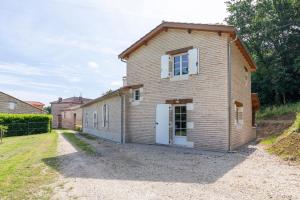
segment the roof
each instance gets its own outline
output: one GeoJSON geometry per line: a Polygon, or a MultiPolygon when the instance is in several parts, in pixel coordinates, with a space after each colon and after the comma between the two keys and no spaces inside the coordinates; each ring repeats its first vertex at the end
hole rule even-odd
{"type": "Polygon", "coordinates": [[[81,107],[85,107],[93,104],[106,99],[117,96],[121,96],[123,94],[127,91],[131,89],[136,89],[144,86],[142,85],[144,84],[137,84],[135,85],[131,85],[122,87],[118,89],[107,93],[89,102],[82,105],[81,106],[81,107]]]}
{"type": "Polygon", "coordinates": [[[40,103],[42,102],[32,101],[25,101],[25,102],[34,106],[43,106],[46,104],[40,103]]]}
{"type": "Polygon", "coordinates": [[[70,97],[68,98],[62,99],[61,101],[57,100],[56,101],[50,102],[50,104],[61,103],[68,103],[81,104],[86,103],[92,100],[92,99],[85,98],[81,97],[70,97]]]}
{"type": "Polygon", "coordinates": [[[1,93],[15,99],[24,103],[32,107],[45,113],[47,112],[45,111],[44,110],[32,105],[32,104],[29,103],[25,101],[23,101],[19,99],[8,94],[1,91],[0,92],[1,93]]]}
{"type": "Polygon", "coordinates": [[[61,110],[62,111],[73,111],[81,108],[81,105],[74,105],[76,106],[72,106],[61,110]]]}
{"type": "Polygon", "coordinates": [[[148,33],[133,44],[121,53],[118,57],[121,59],[127,59],[132,52],[133,52],[143,45],[146,45],[149,40],[150,40],[161,32],[168,29],[185,29],[189,31],[195,30],[199,31],[216,32],[219,34],[224,33],[229,33],[232,39],[238,38],[234,41],[249,65],[250,65],[251,71],[255,71],[256,69],[256,65],[246,47],[243,42],[238,36],[237,32],[234,26],[229,25],[209,24],[202,24],[188,23],[168,22],[164,22],[164,21],[148,33]]]}

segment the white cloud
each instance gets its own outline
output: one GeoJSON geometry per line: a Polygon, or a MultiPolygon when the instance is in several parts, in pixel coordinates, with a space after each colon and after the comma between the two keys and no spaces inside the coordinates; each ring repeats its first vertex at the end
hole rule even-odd
{"type": "Polygon", "coordinates": [[[123,84],[123,82],[121,81],[112,81],[110,85],[114,87],[121,87],[123,84]]]}
{"type": "MultiPolygon", "coordinates": [[[[50,94],[46,93],[36,92],[21,90],[7,89],[2,91],[17,98],[24,101],[38,101],[44,103],[46,106],[50,104],[48,103],[54,101],[57,99],[57,96],[50,94]]],[[[1,86],[0,89],[2,90],[1,86]]]]}
{"type": "Polygon", "coordinates": [[[98,69],[99,67],[99,66],[96,62],[92,61],[90,61],[89,60],[88,65],[91,69],[98,69]]]}

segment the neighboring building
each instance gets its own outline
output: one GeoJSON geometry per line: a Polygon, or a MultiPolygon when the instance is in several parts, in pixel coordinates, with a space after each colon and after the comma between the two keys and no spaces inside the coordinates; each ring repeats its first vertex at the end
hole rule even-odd
{"type": "Polygon", "coordinates": [[[128,142],[150,144],[178,145],[187,147],[213,150],[230,151],[256,138],[256,130],[252,123],[252,109],[258,110],[258,98],[254,99],[256,107],[252,105],[251,88],[251,72],[256,71],[256,66],[235,30],[234,26],[163,22],[158,26],[120,54],[119,58],[127,63],[127,78],[123,79],[124,87],[96,99],[82,106],[83,110],[83,131],[108,139],[119,142],[128,142]]]}
{"type": "Polygon", "coordinates": [[[42,102],[32,101],[24,101],[27,103],[31,105],[40,109],[44,109],[43,108],[45,104],[41,103],[42,102]]]}
{"type": "Polygon", "coordinates": [[[62,110],[61,114],[62,118],[62,127],[68,129],[76,130],[77,128],[81,129],[82,127],[82,110],[81,105],[75,105],[77,106],[70,107],[63,110],[62,110]]]}
{"type": "Polygon", "coordinates": [[[47,113],[40,108],[34,106],[26,102],[16,98],[12,96],[2,92],[0,92],[0,113],[4,113],[21,114],[44,114],[47,113]]]}
{"type": "Polygon", "coordinates": [[[70,108],[74,106],[81,105],[90,101],[92,100],[90,99],[89,99],[81,97],[72,97],[64,99],[63,100],[60,96],[57,101],[54,101],[50,103],[51,105],[51,114],[53,115],[53,119],[52,124],[53,128],[64,128],[62,125],[62,111],[66,109],[70,108]]]}

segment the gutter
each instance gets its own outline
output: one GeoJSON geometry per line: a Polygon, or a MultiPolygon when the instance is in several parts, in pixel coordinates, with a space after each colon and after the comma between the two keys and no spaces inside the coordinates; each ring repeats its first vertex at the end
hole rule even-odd
{"type": "Polygon", "coordinates": [[[238,36],[236,35],[234,40],[228,41],[227,48],[227,68],[228,78],[227,76],[228,84],[227,82],[228,90],[228,152],[230,152],[232,151],[231,146],[231,95],[232,87],[231,78],[232,80],[231,71],[232,73],[231,68],[232,68],[231,65],[232,61],[231,60],[231,47],[232,43],[238,40],[238,36]]]}

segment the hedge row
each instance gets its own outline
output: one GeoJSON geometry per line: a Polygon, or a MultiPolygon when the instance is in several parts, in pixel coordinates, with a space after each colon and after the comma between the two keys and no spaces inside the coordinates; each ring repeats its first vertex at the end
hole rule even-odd
{"type": "Polygon", "coordinates": [[[8,129],[6,133],[5,132],[5,136],[16,136],[34,134],[45,133],[50,131],[51,129],[51,125],[52,117],[51,115],[41,114],[6,114],[0,113],[0,125],[3,125],[8,127],[8,129]]]}

